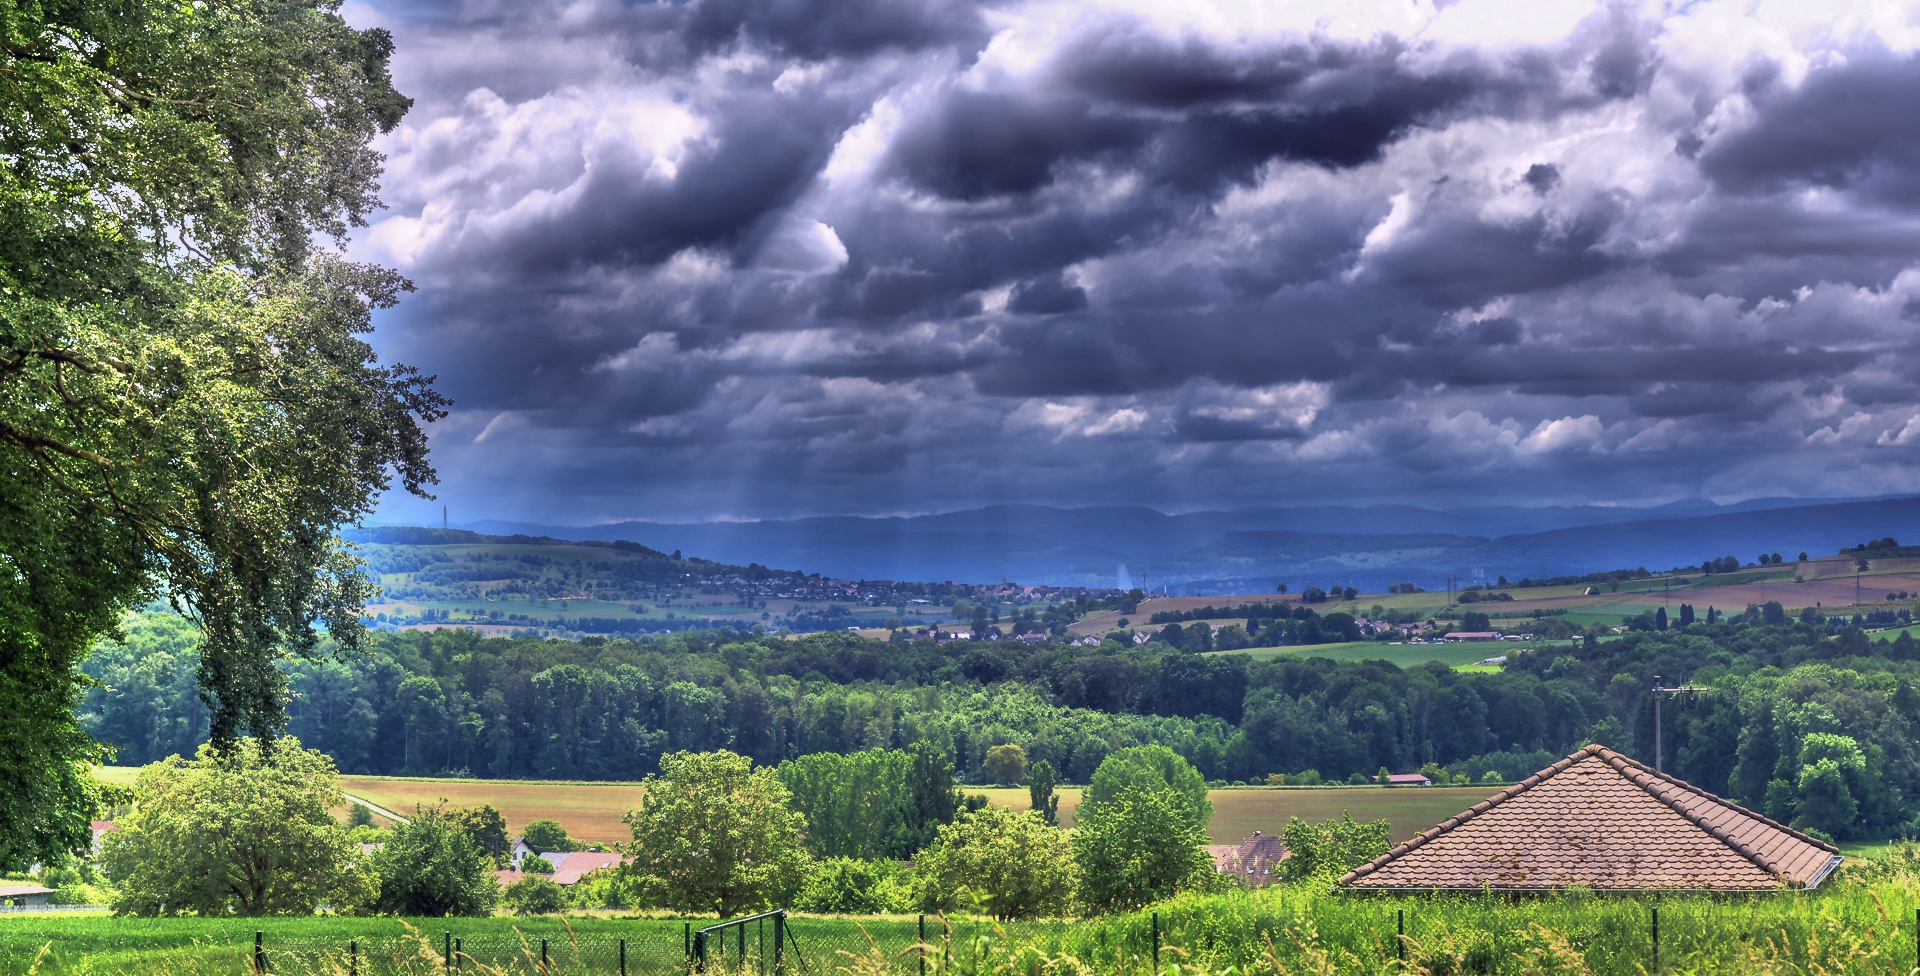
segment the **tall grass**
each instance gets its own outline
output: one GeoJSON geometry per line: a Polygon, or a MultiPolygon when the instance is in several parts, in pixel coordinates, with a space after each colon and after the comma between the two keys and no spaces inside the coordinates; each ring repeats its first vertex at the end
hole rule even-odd
{"type": "MultiPolygon", "coordinates": [[[[1070,976],[1076,974],[1231,976],[1314,974],[1453,976],[1460,974],[1615,976],[1738,974],[1757,976],[1917,976],[1915,923],[1920,884],[1901,876],[1833,885],[1829,890],[1741,897],[1681,896],[1617,897],[1580,893],[1518,898],[1497,896],[1351,897],[1298,887],[1179,897],[1142,912],[1087,920],[997,924],[984,920],[927,918],[925,939],[914,916],[791,919],[783,955],[787,973],[904,974],[943,976],[1070,976]],[[1653,938],[1654,910],[1660,923],[1657,958],[1653,938]],[[1161,941],[1155,969],[1155,914],[1161,941]]],[[[446,932],[461,940],[460,971],[490,976],[618,972],[617,939],[626,938],[630,974],[685,972],[683,921],[658,919],[414,920],[339,918],[270,920],[90,918],[0,921],[0,975],[171,974],[238,976],[252,972],[253,932],[262,929],[272,971],[283,976],[445,976],[446,932]],[[547,967],[541,967],[541,938],[547,939],[547,967]],[[358,941],[358,957],[348,957],[349,939],[358,941]]],[[[771,962],[771,927],[711,953],[709,973],[759,972],[771,962]]]]}

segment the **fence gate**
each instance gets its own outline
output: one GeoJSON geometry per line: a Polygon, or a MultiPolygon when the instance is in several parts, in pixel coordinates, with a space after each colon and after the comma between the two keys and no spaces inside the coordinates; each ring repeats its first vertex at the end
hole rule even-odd
{"type": "Polygon", "coordinates": [[[787,933],[785,908],[725,921],[693,932],[692,956],[695,973],[705,972],[711,956],[715,961],[728,961],[734,970],[745,970],[750,964],[759,973],[782,973],[787,933]],[[771,945],[767,942],[771,927],[771,945]]]}

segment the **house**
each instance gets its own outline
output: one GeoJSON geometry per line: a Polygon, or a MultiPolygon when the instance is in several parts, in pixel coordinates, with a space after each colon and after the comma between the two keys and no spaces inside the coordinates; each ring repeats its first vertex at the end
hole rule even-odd
{"type": "Polygon", "coordinates": [[[524,837],[516,837],[510,847],[509,858],[513,870],[517,871],[524,858],[536,853],[531,846],[526,843],[524,837]]]}
{"type": "Polygon", "coordinates": [[[91,821],[92,844],[91,849],[93,855],[97,856],[100,852],[101,844],[106,834],[116,829],[113,821],[91,821]]]}
{"type": "Polygon", "coordinates": [[[1278,865],[1291,855],[1278,836],[1255,831],[1247,840],[1237,845],[1203,845],[1203,849],[1212,857],[1216,872],[1236,877],[1249,887],[1263,887],[1279,880],[1278,865]]]}
{"type": "MultiPolygon", "coordinates": [[[[538,854],[555,868],[553,874],[546,877],[563,886],[570,886],[577,883],[586,875],[594,871],[615,866],[622,861],[620,854],[604,852],[548,852],[538,854]]],[[[508,885],[523,878],[526,873],[519,870],[519,865],[526,855],[520,854],[522,843],[516,842],[512,869],[493,872],[502,885],[508,885]]]]}
{"type": "Polygon", "coordinates": [[[1418,773],[1408,773],[1406,774],[1391,774],[1386,777],[1386,785],[1395,787],[1432,786],[1432,781],[1426,775],[1418,773]]]}
{"type": "Polygon", "coordinates": [[[53,889],[32,885],[0,885],[0,907],[13,908],[42,907],[50,904],[48,899],[55,893],[53,889]]]}
{"type": "Polygon", "coordinates": [[[1837,848],[1598,745],[1589,745],[1343,876],[1337,884],[1347,891],[1457,891],[1542,892],[1577,887],[1606,892],[1686,891],[1740,893],[1817,888],[1843,861],[1837,848]]]}

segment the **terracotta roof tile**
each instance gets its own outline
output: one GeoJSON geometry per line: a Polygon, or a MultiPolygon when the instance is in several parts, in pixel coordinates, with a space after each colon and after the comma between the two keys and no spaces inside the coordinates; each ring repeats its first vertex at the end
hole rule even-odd
{"type": "Polygon", "coordinates": [[[1600,746],[1587,747],[1462,812],[1343,877],[1339,884],[1350,890],[1431,889],[1481,889],[1538,890],[1577,886],[1613,891],[1680,889],[1759,891],[1817,885],[1839,861],[1837,849],[1600,746]]]}

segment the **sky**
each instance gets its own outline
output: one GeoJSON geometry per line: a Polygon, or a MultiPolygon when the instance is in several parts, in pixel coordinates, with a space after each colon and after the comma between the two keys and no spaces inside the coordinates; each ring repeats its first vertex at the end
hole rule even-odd
{"type": "Polygon", "coordinates": [[[1653,504],[1685,498],[1846,497],[1917,491],[1920,464],[1920,6],[1864,2],[1555,3],[1542,0],[970,3],[959,0],[694,0],[685,4],[529,0],[351,0],[347,21],[393,32],[395,85],[416,104],[384,139],[383,209],[349,245],[353,257],[399,268],[418,288],[376,322],[379,355],[433,372],[455,407],[431,432],[439,501],[387,495],[380,521],[515,519],[556,525],[950,511],[991,504],[1142,505],[1169,512],[1280,504],[1653,504]]]}

